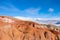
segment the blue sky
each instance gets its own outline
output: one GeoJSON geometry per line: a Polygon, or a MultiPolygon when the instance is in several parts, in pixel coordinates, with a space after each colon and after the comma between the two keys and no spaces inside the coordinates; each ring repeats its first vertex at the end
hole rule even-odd
{"type": "Polygon", "coordinates": [[[60,0],[0,0],[0,15],[11,16],[20,16],[25,17],[38,18],[45,18],[50,19],[48,18],[52,19],[50,18],[54,19],[52,18],[59,19],[60,19],[60,0]]]}

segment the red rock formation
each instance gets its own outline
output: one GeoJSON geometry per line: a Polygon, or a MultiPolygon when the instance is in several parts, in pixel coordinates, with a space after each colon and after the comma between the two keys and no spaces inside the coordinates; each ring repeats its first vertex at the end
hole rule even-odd
{"type": "Polygon", "coordinates": [[[19,20],[11,17],[5,16],[0,16],[0,40],[60,40],[60,32],[59,32],[52,30],[51,30],[47,28],[42,27],[40,24],[34,22],[28,21],[19,20]]]}

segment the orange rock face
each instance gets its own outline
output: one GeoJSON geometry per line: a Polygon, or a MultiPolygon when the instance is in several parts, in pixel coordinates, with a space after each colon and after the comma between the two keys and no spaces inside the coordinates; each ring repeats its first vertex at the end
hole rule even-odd
{"type": "Polygon", "coordinates": [[[41,25],[40,24],[29,21],[24,21],[13,18],[12,17],[0,16],[0,40],[60,40],[60,32],[54,31],[55,30],[50,30],[47,28],[41,27],[41,25]]]}

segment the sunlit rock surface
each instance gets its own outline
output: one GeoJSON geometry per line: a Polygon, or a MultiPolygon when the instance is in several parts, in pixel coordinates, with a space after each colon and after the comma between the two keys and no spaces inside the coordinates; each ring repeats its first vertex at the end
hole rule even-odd
{"type": "Polygon", "coordinates": [[[49,27],[51,26],[47,27],[46,25],[39,24],[34,22],[28,21],[19,20],[12,17],[4,16],[0,16],[0,40],[60,40],[60,32],[59,31],[53,30],[54,29],[49,27]]]}

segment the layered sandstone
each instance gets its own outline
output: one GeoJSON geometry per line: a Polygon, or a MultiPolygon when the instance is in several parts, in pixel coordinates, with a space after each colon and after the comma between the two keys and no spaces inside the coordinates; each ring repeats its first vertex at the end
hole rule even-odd
{"type": "Polygon", "coordinates": [[[16,19],[11,17],[5,16],[0,16],[0,40],[60,40],[60,32],[53,30],[51,30],[37,23],[29,21],[25,21],[16,19]]]}

